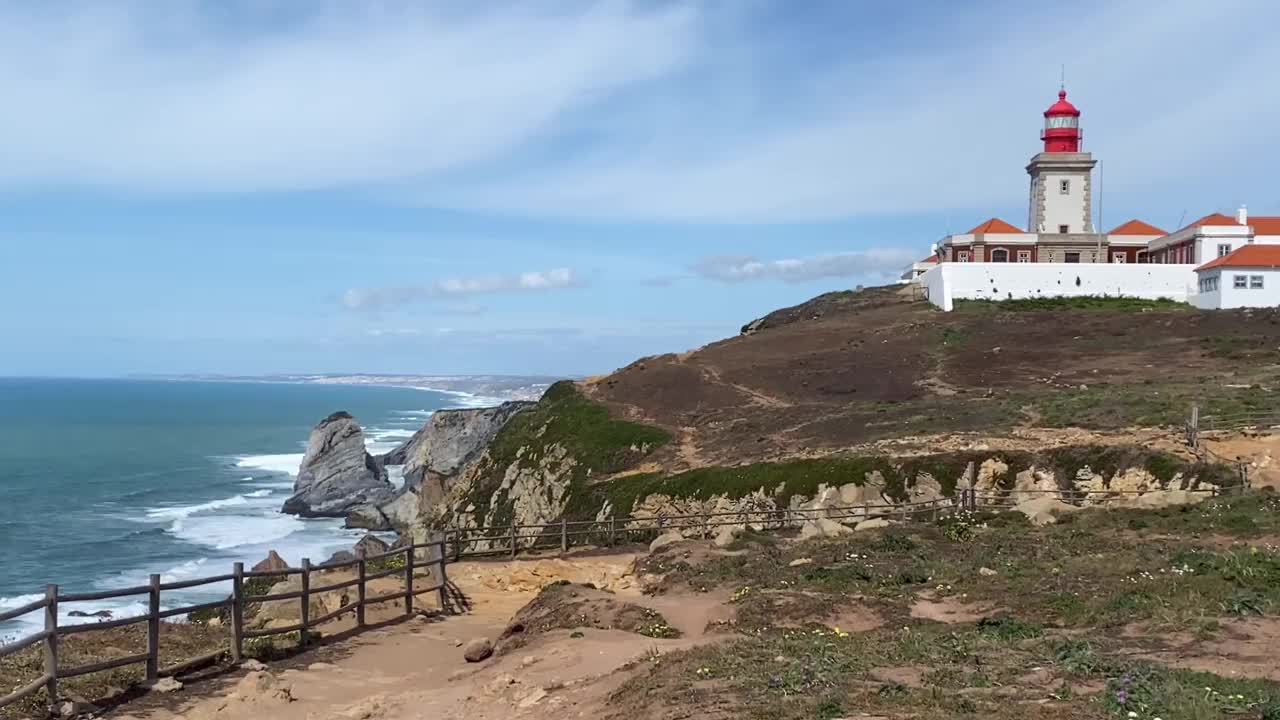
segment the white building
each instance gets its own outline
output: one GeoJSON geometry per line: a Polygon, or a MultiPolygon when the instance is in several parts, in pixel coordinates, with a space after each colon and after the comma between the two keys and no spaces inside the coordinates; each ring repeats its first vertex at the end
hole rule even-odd
{"type": "Polygon", "coordinates": [[[1063,91],[1044,113],[1043,150],[1032,157],[1026,168],[1030,181],[1027,229],[993,217],[967,232],[943,237],[935,255],[906,269],[902,277],[920,283],[930,301],[949,311],[955,298],[996,300],[1093,295],[1175,300],[1206,308],[1280,306],[1280,279],[1271,278],[1280,262],[1280,217],[1250,217],[1242,206],[1233,217],[1215,212],[1170,233],[1142,220],[1130,220],[1104,233],[1094,229],[1092,171],[1096,163],[1091,154],[1083,151],[1079,112],[1063,91]]]}
{"type": "Polygon", "coordinates": [[[915,280],[938,264],[938,255],[934,253],[924,260],[918,261],[905,268],[900,277],[900,282],[905,284],[915,280]]]}
{"type": "Polygon", "coordinates": [[[1214,259],[1196,268],[1197,292],[1192,298],[1192,303],[1200,309],[1225,309],[1251,307],[1271,307],[1280,306],[1280,244],[1247,244],[1214,259]]]}

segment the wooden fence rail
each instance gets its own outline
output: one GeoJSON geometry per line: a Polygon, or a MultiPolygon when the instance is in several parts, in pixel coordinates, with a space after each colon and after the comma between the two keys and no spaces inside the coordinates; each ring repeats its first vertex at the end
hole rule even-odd
{"type": "Polygon", "coordinates": [[[448,607],[447,555],[443,538],[428,542],[412,544],[367,557],[358,549],[356,560],[314,566],[304,557],[300,567],[276,571],[245,571],[242,563],[236,563],[231,574],[167,583],[162,583],[160,575],[152,574],[147,585],[114,590],[64,594],[55,583],[48,585],[43,599],[0,613],[0,623],[43,610],[44,630],[0,646],[0,657],[8,656],[39,644],[43,645],[43,675],[0,699],[0,708],[22,700],[44,689],[51,705],[58,699],[58,681],[64,679],[139,664],[145,665],[145,677],[148,682],[208,665],[227,655],[237,664],[243,659],[245,640],[298,632],[300,646],[307,646],[311,629],[354,611],[358,628],[365,625],[365,606],[402,599],[406,616],[412,614],[414,597],[436,592],[442,612],[448,607]],[[227,608],[231,616],[228,647],[164,668],[160,666],[161,621],[195,612],[227,608]],[[59,664],[59,640],[72,635],[95,632],[146,622],[146,652],[73,667],[59,664]],[[64,604],[136,596],[147,595],[148,611],[144,614],[93,623],[59,625],[58,610],[64,604]],[[250,604],[297,599],[300,603],[300,621],[292,626],[251,630],[244,627],[245,607],[250,604]],[[163,592],[181,590],[232,581],[231,596],[221,600],[162,609],[163,592]],[[357,586],[359,599],[321,617],[310,618],[310,602],[318,593],[357,586]],[[301,577],[301,591],[249,596],[244,580],[255,578],[284,578],[295,575],[301,577]],[[357,579],[318,587],[310,585],[313,573],[356,566],[357,579]],[[402,574],[405,589],[376,596],[366,595],[368,581],[402,574]],[[403,565],[367,574],[367,563],[390,558],[403,555],[403,565]],[[414,570],[437,567],[434,584],[415,586],[414,570]]]}

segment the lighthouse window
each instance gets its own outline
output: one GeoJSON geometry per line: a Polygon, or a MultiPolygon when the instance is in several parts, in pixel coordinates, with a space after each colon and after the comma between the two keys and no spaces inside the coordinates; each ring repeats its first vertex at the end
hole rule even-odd
{"type": "Polygon", "coordinates": [[[1046,119],[1046,127],[1051,129],[1056,128],[1072,128],[1078,126],[1078,119],[1070,116],[1054,116],[1046,119]]]}
{"type": "Polygon", "coordinates": [[[1231,251],[1232,246],[1229,244],[1219,244],[1217,247],[1217,253],[1218,257],[1222,257],[1228,255],[1231,251]]]}
{"type": "Polygon", "coordinates": [[[1070,183],[1069,179],[1060,180],[1060,194],[1066,195],[1070,193],[1070,183]]]}

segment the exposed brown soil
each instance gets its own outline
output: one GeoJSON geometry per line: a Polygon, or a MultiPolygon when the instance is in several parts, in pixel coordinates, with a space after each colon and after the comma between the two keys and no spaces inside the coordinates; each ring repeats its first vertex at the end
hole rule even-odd
{"type": "Polygon", "coordinates": [[[1076,426],[1096,430],[1177,424],[1191,399],[1212,396],[1215,387],[1260,384],[1269,389],[1280,354],[1280,311],[1217,312],[1059,309],[1017,312],[970,306],[945,315],[897,287],[827,295],[764,317],[752,332],[689,352],[646,358],[583,386],[583,390],[621,416],[663,426],[678,438],[652,459],[668,469],[703,464],[734,464],[843,450],[881,439],[914,436],[922,443],[956,432],[978,432],[997,437],[1024,426],[1076,426]]]}
{"type": "Polygon", "coordinates": [[[1160,638],[1165,649],[1149,654],[1152,658],[1169,665],[1228,676],[1266,677],[1280,682],[1280,657],[1276,648],[1280,642],[1280,619],[1269,617],[1233,621],[1224,623],[1216,638],[1206,641],[1185,635],[1164,635],[1160,638]]]}
{"type": "Polygon", "coordinates": [[[553,630],[578,630],[588,628],[604,630],[617,630],[654,637],[671,638],[679,636],[679,630],[668,625],[666,618],[655,610],[622,600],[615,595],[592,586],[558,581],[543,588],[536,597],[517,612],[499,638],[497,649],[499,653],[509,653],[526,646],[533,638],[553,630]]]}

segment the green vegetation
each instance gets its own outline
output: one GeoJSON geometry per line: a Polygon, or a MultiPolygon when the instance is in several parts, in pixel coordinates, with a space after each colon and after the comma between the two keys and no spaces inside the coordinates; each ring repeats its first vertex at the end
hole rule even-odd
{"type": "MultiPolygon", "coordinates": [[[[147,624],[142,623],[60,637],[58,648],[60,668],[70,668],[99,662],[107,658],[145,653],[147,648],[147,624]]],[[[160,644],[160,667],[164,668],[229,646],[228,629],[181,623],[161,623],[160,644]]],[[[108,671],[59,680],[60,695],[96,700],[129,698],[141,694],[136,685],[144,679],[145,671],[142,663],[108,671]]],[[[37,644],[18,653],[0,658],[0,697],[41,677],[44,671],[43,644],[37,644]]],[[[42,691],[22,701],[0,709],[0,720],[15,720],[22,718],[44,717],[49,702],[42,691]]]]}
{"type": "MultiPolygon", "coordinates": [[[[658,553],[642,571],[664,574],[666,587],[684,586],[697,590],[737,587],[738,629],[753,632],[807,619],[814,623],[836,611],[842,597],[859,596],[885,618],[906,619],[918,592],[927,587],[934,598],[993,608],[1017,597],[1020,622],[1062,627],[1112,626],[1139,621],[1165,626],[1201,628],[1211,616],[1268,614],[1280,608],[1280,549],[1248,540],[1280,531],[1280,499],[1273,493],[1253,493],[1157,510],[1086,510],[1064,515],[1056,525],[1036,529],[1014,514],[951,519],[932,524],[908,524],[877,533],[865,533],[789,546],[758,545],[749,553],[715,557],[701,564],[673,563],[658,553]],[[1161,535],[1153,544],[1116,541],[1136,525],[1161,535]],[[1226,548],[1200,545],[1195,537],[1206,533],[1238,539],[1238,544],[1226,548]],[[810,561],[793,567],[799,557],[810,561]]],[[[1010,625],[1001,620],[998,632],[1013,632],[1010,625]]]]}
{"type": "Polygon", "coordinates": [[[655,473],[626,476],[592,486],[591,515],[607,499],[620,515],[627,512],[646,496],[656,494],[705,500],[718,495],[737,499],[762,489],[784,507],[794,495],[812,497],[823,484],[837,487],[848,483],[863,484],[868,476],[877,472],[884,480],[887,495],[905,501],[918,478],[926,473],[940,484],[945,495],[953,494],[955,485],[971,462],[976,466],[995,456],[1008,465],[1005,481],[1009,487],[1018,473],[1033,466],[1052,469],[1059,479],[1073,478],[1082,467],[1107,477],[1130,468],[1145,468],[1164,484],[1179,474],[1196,476],[1202,481],[1230,487],[1238,482],[1233,470],[1227,466],[1191,464],[1170,454],[1135,446],[1075,446],[1054,449],[1045,453],[973,451],[949,453],[911,458],[892,458],[880,456],[842,456],[730,467],[707,467],[667,476],[655,473]]]}
{"type": "Polygon", "coordinates": [[[569,474],[569,505],[583,510],[588,481],[593,476],[610,474],[630,468],[654,449],[670,441],[670,435],[661,429],[611,418],[605,407],[584,397],[571,382],[563,381],[551,386],[536,406],[515,416],[499,433],[489,448],[489,472],[473,488],[468,500],[475,505],[477,517],[486,517],[489,507],[496,505],[495,524],[501,525],[510,521],[510,510],[505,491],[499,490],[503,476],[509,466],[518,462],[522,467],[534,468],[545,461],[554,469],[566,469],[569,474]],[[563,463],[552,453],[564,451],[563,463]]]}
{"type": "Polygon", "coordinates": [[[1014,514],[962,518],[934,524],[908,523],[878,531],[790,544],[754,544],[750,553],[689,556],[674,547],[651,556],[639,570],[665,576],[657,591],[731,589],[735,619],[719,625],[729,639],[666,655],[639,672],[610,699],[630,712],[695,716],[711,708],[735,717],[791,719],[866,715],[934,719],[968,716],[1012,720],[1016,718],[1280,719],[1280,684],[1264,679],[1232,677],[1165,667],[1156,658],[1187,655],[1185,638],[1166,646],[1161,639],[1171,632],[1210,638],[1235,618],[1280,614],[1280,548],[1252,538],[1272,538],[1280,529],[1280,498],[1268,491],[1157,510],[1085,510],[1063,516],[1058,524],[1036,529],[1014,514]],[[923,603],[971,614],[960,622],[934,622],[915,612],[923,603]],[[880,626],[860,633],[840,624],[856,617],[877,617],[880,626]]]}
{"type": "Polygon", "coordinates": [[[1121,296],[1082,296],[1078,297],[1034,298],[995,301],[989,300],[955,300],[953,310],[967,312],[1032,312],[1078,310],[1111,312],[1194,311],[1194,307],[1188,304],[1165,298],[1150,300],[1121,296]]]}

